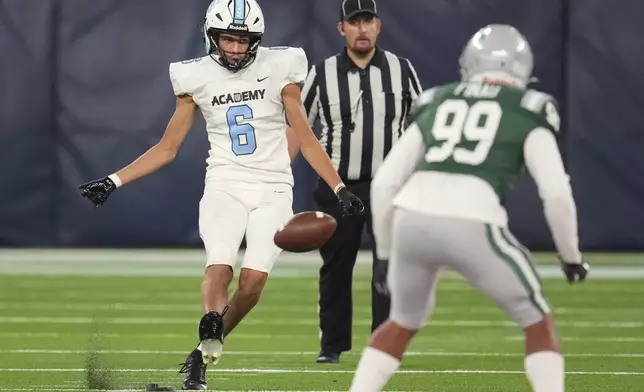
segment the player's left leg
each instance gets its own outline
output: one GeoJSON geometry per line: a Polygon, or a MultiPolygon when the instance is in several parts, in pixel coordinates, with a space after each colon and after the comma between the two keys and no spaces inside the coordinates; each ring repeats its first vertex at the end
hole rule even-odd
{"type": "Polygon", "coordinates": [[[479,223],[476,231],[461,230],[468,239],[468,246],[459,249],[461,262],[454,268],[460,273],[474,286],[495,302],[515,322],[524,329],[526,340],[524,365],[527,376],[535,392],[564,392],[565,386],[564,358],[561,351],[550,306],[543,294],[539,277],[531,259],[530,253],[514,238],[507,228],[479,223]]]}
{"type": "Polygon", "coordinates": [[[496,240],[497,244],[497,250],[504,249],[506,254],[515,260],[529,266],[524,274],[526,282],[532,282],[532,304],[537,297],[543,298],[543,302],[539,309],[539,313],[533,311],[531,316],[524,311],[514,317],[517,323],[524,328],[525,340],[525,355],[524,366],[529,380],[535,392],[545,391],[550,392],[563,392],[565,388],[565,364],[553,316],[549,305],[541,292],[540,279],[535,268],[529,250],[521,244],[507,228],[497,230],[496,240]]]}
{"type": "Polygon", "coordinates": [[[435,289],[438,281],[440,266],[427,261],[433,258],[427,251],[432,245],[418,239],[419,227],[423,224],[418,215],[403,211],[395,211],[392,249],[387,280],[391,296],[391,314],[388,320],[374,331],[369,345],[364,351],[356,372],[350,391],[357,392],[380,392],[389,379],[398,368],[403,355],[412,339],[432,312],[435,304],[435,289]]]}
{"type": "Polygon", "coordinates": [[[268,277],[268,273],[251,269],[242,266],[238,281],[238,287],[230,299],[229,304],[229,308],[224,317],[224,335],[228,336],[230,333],[258,302],[268,277]]]}
{"type": "Polygon", "coordinates": [[[293,216],[292,205],[292,193],[289,187],[288,190],[263,190],[257,206],[249,213],[246,234],[246,250],[238,282],[238,287],[228,303],[229,308],[224,317],[224,334],[228,335],[258,302],[272,268],[281,251],[275,244],[273,239],[277,230],[293,216]]]}

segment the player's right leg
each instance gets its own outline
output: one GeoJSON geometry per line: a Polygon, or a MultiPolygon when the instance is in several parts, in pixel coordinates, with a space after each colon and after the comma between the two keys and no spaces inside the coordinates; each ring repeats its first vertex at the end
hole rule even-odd
{"type": "Polygon", "coordinates": [[[438,245],[429,237],[424,236],[427,221],[423,216],[402,210],[397,210],[394,217],[392,252],[389,262],[387,279],[391,297],[391,310],[389,319],[375,330],[368,347],[364,351],[356,372],[350,391],[355,392],[380,392],[398,367],[407,346],[433,310],[435,303],[435,289],[438,281],[441,257],[438,245]]]}
{"type": "Polygon", "coordinates": [[[453,240],[460,242],[467,237],[468,245],[455,248],[460,252],[456,269],[476,287],[490,298],[499,306],[519,325],[524,329],[526,340],[525,355],[525,367],[527,375],[535,392],[564,392],[564,363],[549,304],[542,293],[540,280],[534,267],[529,253],[512,235],[507,229],[475,222],[471,222],[461,227],[462,236],[453,240]]]}
{"type": "Polygon", "coordinates": [[[206,251],[207,265],[201,288],[204,315],[200,321],[198,331],[199,347],[189,354],[181,372],[185,373],[183,390],[206,390],[205,371],[207,363],[216,363],[221,356],[223,348],[224,332],[224,322],[223,317],[226,312],[228,301],[227,289],[233,277],[233,270],[236,260],[238,251],[246,229],[248,211],[244,204],[230,192],[207,185],[204,195],[200,203],[199,224],[200,235],[206,251]]]}

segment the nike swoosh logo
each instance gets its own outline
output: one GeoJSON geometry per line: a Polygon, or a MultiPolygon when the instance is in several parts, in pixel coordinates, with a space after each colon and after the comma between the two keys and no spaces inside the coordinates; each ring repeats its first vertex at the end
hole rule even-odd
{"type": "Polygon", "coordinates": [[[257,78],[257,82],[261,82],[267,79],[269,77],[266,77],[262,78],[257,78]]]}

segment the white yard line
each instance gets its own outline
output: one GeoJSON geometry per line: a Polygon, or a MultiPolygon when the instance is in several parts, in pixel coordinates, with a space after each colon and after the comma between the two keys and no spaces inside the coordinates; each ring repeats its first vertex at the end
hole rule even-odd
{"type": "MultiPolygon", "coordinates": [[[[71,388],[51,388],[47,386],[43,386],[42,388],[18,388],[4,389],[0,388],[0,391],[43,391],[43,390],[55,392],[87,392],[87,389],[71,388]]],[[[316,391],[306,390],[226,390],[223,392],[342,392],[342,390],[316,391]]],[[[143,389],[114,389],[112,390],[101,390],[101,392],[139,392],[143,389]]],[[[391,391],[394,392],[415,392],[413,391],[391,391]]]]}
{"type": "MultiPolygon", "coordinates": [[[[6,392],[13,391],[40,391],[63,392],[71,392],[82,391],[87,392],[89,389],[71,388],[52,388],[46,385],[42,385],[44,386],[33,388],[14,388],[6,389],[0,388],[0,391],[8,391],[6,392]]],[[[112,389],[110,390],[101,390],[101,392],[141,392],[143,389],[112,389]]],[[[231,392],[230,390],[226,392],[231,392]]]]}
{"type": "MultiPolygon", "coordinates": [[[[161,339],[179,339],[190,337],[190,335],[175,333],[94,333],[70,333],[48,332],[0,332],[0,338],[58,338],[71,337],[75,338],[82,337],[94,337],[108,339],[148,339],[152,340],[161,339]]],[[[644,342],[644,337],[640,336],[602,337],[564,336],[560,340],[571,342],[593,342],[616,343],[637,343],[644,342]]],[[[292,340],[294,335],[280,335],[256,333],[241,333],[235,333],[235,340],[271,340],[281,339],[292,340]]],[[[478,339],[479,342],[523,341],[526,338],[520,334],[515,336],[509,336],[487,337],[478,339]]],[[[444,342],[445,338],[441,336],[425,335],[418,335],[414,341],[431,342],[439,340],[444,342]]],[[[354,337],[355,341],[364,342],[364,337],[354,337]]],[[[308,339],[309,335],[301,335],[301,338],[308,339]]]]}
{"type": "MultiPolygon", "coordinates": [[[[46,385],[41,388],[16,388],[6,389],[0,388],[1,392],[10,391],[40,391],[63,392],[87,392],[87,389],[75,388],[52,388],[46,385]]],[[[336,390],[322,391],[313,391],[306,389],[256,389],[251,389],[229,390],[227,389],[223,392],[341,392],[345,391],[340,389],[336,390]]],[[[101,392],[141,392],[143,389],[101,389],[101,392]]],[[[390,392],[417,392],[415,391],[400,391],[396,390],[390,392]]],[[[166,386],[162,384],[161,386],[166,386]]]]}
{"type": "MultiPolygon", "coordinates": [[[[117,302],[104,303],[86,302],[62,303],[58,301],[46,302],[28,302],[0,301],[0,310],[45,310],[88,311],[95,312],[100,310],[119,311],[170,311],[175,312],[198,313],[202,307],[196,302],[168,304],[158,303],[139,303],[117,302]]],[[[444,306],[436,309],[435,314],[463,314],[467,313],[482,314],[502,314],[501,310],[493,306],[475,306],[471,307],[461,306],[444,306]]],[[[280,312],[295,313],[299,314],[311,311],[314,307],[307,305],[262,305],[253,312],[280,312]]],[[[578,307],[568,308],[560,307],[555,309],[555,315],[562,315],[597,314],[597,307],[578,307]]],[[[633,307],[631,308],[603,309],[602,312],[628,314],[639,313],[644,315],[644,309],[633,307]]],[[[371,306],[356,306],[353,313],[363,313],[371,315],[371,306]]]]}
{"type": "MultiPolygon", "coordinates": [[[[594,342],[627,343],[644,342],[644,337],[640,336],[635,337],[631,336],[611,337],[590,337],[576,336],[574,337],[570,336],[568,337],[560,337],[561,340],[571,342],[594,342]]],[[[514,336],[504,337],[503,340],[510,341],[523,341],[526,337],[520,335],[518,336],[514,336]]],[[[490,339],[485,339],[482,341],[494,341],[496,340],[490,339]]],[[[423,339],[419,335],[418,339],[423,339]]]]}
{"type": "MultiPolygon", "coordinates": [[[[480,357],[522,357],[525,355],[520,352],[515,353],[503,352],[456,352],[434,351],[411,351],[404,354],[407,356],[429,356],[480,357]]],[[[91,352],[100,354],[121,355],[182,355],[186,354],[186,350],[96,350],[91,352]]],[[[317,355],[319,352],[311,351],[262,351],[242,350],[240,351],[223,351],[227,355],[256,356],[260,355],[277,356],[302,356],[317,355]]],[[[7,354],[83,354],[88,353],[88,350],[46,349],[9,349],[5,350],[0,350],[0,353],[7,354]]],[[[644,353],[565,353],[565,357],[612,358],[644,358],[644,353]]],[[[362,354],[359,352],[349,352],[344,355],[356,356],[362,354]]]]}
{"type": "MultiPolygon", "coordinates": [[[[202,248],[195,249],[138,249],[134,250],[120,249],[107,250],[103,249],[0,249],[0,274],[9,275],[21,274],[38,275],[120,276],[202,276],[205,262],[205,253],[202,248]]],[[[284,277],[317,276],[321,258],[317,251],[300,254],[281,252],[271,276],[284,277]]],[[[644,279],[644,267],[633,263],[634,255],[610,256],[615,260],[613,265],[601,264],[593,267],[592,279],[644,279]],[[626,260],[625,265],[619,265],[621,259],[626,260]]],[[[356,272],[364,276],[371,274],[372,255],[370,250],[362,250],[358,252],[356,272]]],[[[555,265],[537,266],[542,279],[564,279],[559,267],[555,265]]],[[[457,276],[446,272],[443,281],[457,276]]],[[[244,250],[238,253],[237,262],[244,258],[244,250]]],[[[556,260],[556,256],[550,253],[546,258],[556,260]]],[[[543,259],[544,255],[536,254],[536,259],[543,259]]]]}
{"type": "MultiPolygon", "coordinates": [[[[6,316],[0,318],[0,324],[24,323],[35,324],[91,324],[95,323],[155,325],[195,324],[195,318],[153,318],[119,317],[99,319],[88,317],[14,317],[6,316]]],[[[472,327],[508,327],[517,328],[516,324],[511,321],[497,320],[431,320],[427,326],[472,327]]],[[[560,327],[591,328],[612,328],[616,329],[629,328],[644,328],[644,322],[634,321],[612,322],[580,321],[572,321],[558,320],[556,324],[560,327]]],[[[317,326],[318,322],[315,318],[305,319],[273,319],[251,318],[244,321],[244,325],[296,325],[317,326]]],[[[356,320],[353,325],[371,325],[371,320],[356,320]]]]}
{"type": "MultiPolygon", "coordinates": [[[[342,370],[338,369],[334,370],[312,369],[273,369],[269,368],[257,369],[248,368],[250,369],[241,368],[237,369],[216,368],[208,372],[221,373],[248,373],[271,374],[353,374],[356,370],[342,370]]],[[[464,369],[451,369],[449,370],[398,370],[395,374],[524,374],[524,370],[486,370],[464,369]]],[[[0,368],[0,372],[40,372],[63,373],[71,373],[86,372],[86,369],[80,368],[39,368],[35,369],[15,368],[0,368]]],[[[135,369],[121,368],[119,369],[95,369],[99,371],[106,371],[118,373],[161,373],[169,372],[176,373],[176,368],[166,369],[135,369]]],[[[644,375],[644,372],[640,372],[578,371],[567,371],[566,374],[571,375],[644,375]]]]}

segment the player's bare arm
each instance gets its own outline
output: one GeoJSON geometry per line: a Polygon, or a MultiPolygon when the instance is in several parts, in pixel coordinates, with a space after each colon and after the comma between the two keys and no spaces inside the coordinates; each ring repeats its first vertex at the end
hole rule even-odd
{"type": "Polygon", "coordinates": [[[289,84],[282,89],[282,97],[284,106],[289,123],[298,139],[302,153],[311,166],[334,191],[342,204],[349,214],[355,214],[360,213],[364,210],[364,206],[361,201],[346,188],[336,171],[330,159],[320,144],[313,132],[306,116],[301,99],[301,94],[299,86],[295,84],[289,84]]]}
{"type": "Polygon", "coordinates": [[[164,134],[159,142],[142,155],[136,160],[116,173],[119,177],[123,185],[153,173],[173,161],[183,142],[187,134],[193,125],[196,109],[196,105],[192,97],[187,95],[177,98],[175,111],[168,124],[164,134]]]}
{"type": "Polygon", "coordinates": [[[311,165],[314,170],[319,174],[330,187],[334,189],[343,182],[340,178],[326,153],[315,136],[309,124],[301,101],[300,90],[298,86],[294,84],[290,84],[285,86],[282,92],[283,101],[287,117],[292,128],[300,144],[300,148],[304,156],[311,165]]]}
{"type": "Polygon", "coordinates": [[[196,109],[196,105],[191,96],[186,95],[177,98],[175,111],[170,120],[160,141],[129,165],[115,173],[102,179],[91,181],[80,186],[82,196],[87,197],[97,207],[102,205],[116,188],[153,173],[173,161],[187,134],[193,125],[196,109]]]}
{"type": "Polygon", "coordinates": [[[296,158],[300,151],[300,142],[293,128],[287,125],[286,134],[288,146],[288,150],[291,162],[296,158]]]}

